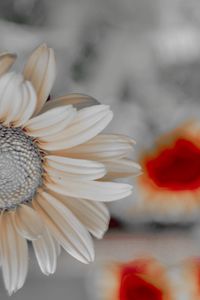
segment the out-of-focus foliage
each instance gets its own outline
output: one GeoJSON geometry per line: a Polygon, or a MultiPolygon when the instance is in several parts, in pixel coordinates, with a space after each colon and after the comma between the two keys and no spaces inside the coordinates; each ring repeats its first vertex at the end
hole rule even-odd
{"type": "Polygon", "coordinates": [[[20,24],[24,24],[32,26],[39,26],[44,25],[46,18],[46,9],[45,4],[43,0],[30,0],[28,1],[24,0],[8,0],[4,1],[0,1],[0,18],[4,20],[20,24]]]}

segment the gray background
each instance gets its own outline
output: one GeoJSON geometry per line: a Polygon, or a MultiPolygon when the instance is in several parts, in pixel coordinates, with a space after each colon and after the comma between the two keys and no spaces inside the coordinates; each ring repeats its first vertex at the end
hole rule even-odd
{"type": "MultiPolygon", "coordinates": [[[[149,147],[157,136],[173,128],[186,119],[192,117],[200,118],[200,4],[198,0],[100,0],[29,0],[1,0],[0,5],[0,50],[19,53],[19,59],[15,66],[19,71],[23,66],[24,60],[32,50],[42,42],[46,42],[55,49],[57,64],[57,78],[52,94],[58,96],[73,92],[78,92],[91,95],[103,103],[111,104],[115,117],[108,130],[133,136],[136,140],[135,159],[143,148],[149,147]]],[[[188,221],[195,226],[181,225],[186,220],[180,219],[179,228],[160,228],[150,225],[143,225],[139,216],[133,216],[129,221],[122,207],[128,207],[137,197],[137,187],[133,196],[121,204],[111,206],[111,211],[127,225],[124,230],[114,232],[110,231],[103,241],[95,242],[96,256],[96,262],[89,266],[84,266],[72,259],[64,252],[59,259],[57,271],[53,276],[46,277],[40,273],[30,246],[29,273],[24,288],[15,294],[11,299],[44,299],[95,300],[98,296],[95,279],[102,262],[113,260],[120,260],[131,259],[140,254],[146,253],[154,255],[169,266],[180,261],[187,256],[199,255],[199,231],[198,226],[199,212],[188,221]]],[[[4,289],[1,277],[0,282],[0,300],[9,299],[4,289]]],[[[151,222],[151,218],[144,214],[142,221],[151,222]]]]}

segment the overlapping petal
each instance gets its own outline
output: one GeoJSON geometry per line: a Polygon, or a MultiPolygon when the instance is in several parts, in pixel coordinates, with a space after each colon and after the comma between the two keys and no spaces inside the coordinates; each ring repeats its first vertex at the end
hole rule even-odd
{"type": "Polygon", "coordinates": [[[77,114],[76,118],[63,130],[60,133],[42,138],[40,144],[39,144],[42,149],[50,151],[61,150],[73,147],[84,143],[91,139],[101,132],[109,123],[113,117],[113,113],[110,111],[109,106],[105,105],[98,105],[94,106],[80,110],[77,114]]]}
{"type": "Polygon", "coordinates": [[[11,73],[7,73],[0,78],[0,119],[3,124],[8,125],[13,124],[13,126],[20,126],[29,119],[32,115],[35,109],[36,105],[36,97],[35,92],[32,86],[29,81],[24,81],[23,76],[14,72],[9,72],[11,73]]]}
{"type": "Polygon", "coordinates": [[[111,179],[127,177],[133,176],[137,176],[141,174],[141,168],[139,164],[131,160],[127,159],[112,159],[114,160],[110,160],[102,161],[106,168],[107,172],[106,176],[103,180],[107,179],[111,180],[111,179]]]}
{"type": "Polygon", "coordinates": [[[43,191],[41,191],[37,198],[33,203],[35,208],[41,216],[49,229],[51,233],[57,241],[66,251],[79,260],[84,263],[87,263],[94,260],[94,250],[92,240],[88,232],[68,208],[61,203],[61,202],[51,195],[43,191]]]}
{"type": "Polygon", "coordinates": [[[66,106],[58,107],[50,110],[31,119],[27,122],[24,126],[28,135],[39,138],[41,137],[45,137],[55,135],[61,132],[62,131],[72,122],[76,115],[76,109],[71,106],[72,105],[68,105],[66,106]]]}
{"type": "Polygon", "coordinates": [[[79,158],[85,159],[102,160],[119,159],[128,156],[133,150],[133,145],[135,145],[135,141],[133,139],[123,135],[115,134],[99,134],[87,142],[81,145],[71,148],[55,152],[64,156],[79,158]]]}
{"type": "Polygon", "coordinates": [[[30,240],[35,240],[42,236],[43,234],[44,228],[43,223],[41,219],[35,210],[30,207],[30,206],[22,204],[21,206],[17,208],[16,212],[12,215],[14,224],[18,233],[24,238],[30,240]]]}
{"type": "Polygon", "coordinates": [[[15,55],[17,54],[10,53],[4,52],[6,53],[1,53],[0,56],[0,76],[7,72],[11,67],[15,61],[17,56],[15,55]]]}
{"type": "Polygon", "coordinates": [[[58,177],[54,176],[54,177],[49,174],[51,181],[45,181],[45,186],[52,191],[59,193],[63,195],[78,198],[82,198],[90,200],[104,202],[108,202],[112,201],[119,200],[128,196],[132,193],[132,186],[128,184],[122,183],[109,182],[91,181],[87,181],[76,179],[71,178],[73,177],[68,177],[66,181],[66,176],[62,176],[60,173],[58,177]]]}
{"type": "Polygon", "coordinates": [[[17,232],[13,224],[12,219],[9,213],[2,213],[0,219],[1,230],[0,241],[0,245],[2,264],[2,268],[4,283],[10,295],[17,290],[23,286],[26,277],[28,265],[28,253],[27,244],[26,240],[21,237],[17,232]]]}
{"type": "Polygon", "coordinates": [[[75,198],[68,197],[53,193],[66,207],[68,207],[79,220],[87,229],[87,230],[97,238],[102,238],[104,234],[108,228],[110,217],[110,215],[108,209],[104,203],[75,198]]]}
{"type": "Polygon", "coordinates": [[[54,108],[57,107],[68,105],[72,105],[79,110],[84,108],[87,107],[95,105],[100,104],[97,100],[90,96],[82,94],[72,93],[74,94],[69,94],[52,100],[45,103],[41,111],[41,113],[45,112],[54,108]]]}
{"type": "Polygon", "coordinates": [[[72,176],[74,178],[86,180],[94,180],[102,178],[106,173],[107,171],[105,168],[104,164],[101,163],[88,160],[75,159],[71,158],[57,156],[51,155],[47,155],[45,158],[45,162],[44,167],[48,175],[46,175],[53,178],[57,178],[61,176],[63,178],[67,178],[72,176]]]}
{"type": "Polygon", "coordinates": [[[35,114],[36,114],[41,110],[49,95],[53,85],[55,78],[56,73],[55,68],[56,70],[55,63],[55,58],[53,49],[49,48],[48,48],[46,44],[43,44],[35,50],[30,57],[27,62],[24,69],[24,77],[32,83],[35,89],[37,96],[37,105],[35,110],[35,114]]]}
{"type": "Polygon", "coordinates": [[[49,232],[47,228],[45,228],[41,237],[37,239],[32,241],[33,246],[36,257],[40,268],[42,272],[46,275],[52,274],[55,272],[57,263],[58,248],[52,236],[49,232]]]}

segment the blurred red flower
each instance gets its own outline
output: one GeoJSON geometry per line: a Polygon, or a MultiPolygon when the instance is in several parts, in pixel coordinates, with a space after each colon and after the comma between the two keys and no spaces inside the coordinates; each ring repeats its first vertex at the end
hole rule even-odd
{"type": "Polygon", "coordinates": [[[106,270],[104,276],[104,281],[105,285],[102,287],[102,291],[103,299],[108,300],[172,300],[172,293],[169,281],[164,268],[159,262],[152,258],[140,258],[133,261],[126,263],[114,263],[106,267],[106,270]]]}
{"type": "Polygon", "coordinates": [[[149,205],[150,209],[157,210],[162,213],[172,214],[189,213],[195,211],[200,202],[200,123],[192,121],[194,122],[189,122],[174,130],[160,137],[151,150],[144,152],[140,158],[140,163],[143,169],[143,173],[137,180],[139,187],[140,195],[144,200],[147,206],[149,205]]]}

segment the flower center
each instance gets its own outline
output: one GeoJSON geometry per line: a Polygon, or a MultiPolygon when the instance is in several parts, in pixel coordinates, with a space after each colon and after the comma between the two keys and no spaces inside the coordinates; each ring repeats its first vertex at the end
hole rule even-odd
{"type": "Polygon", "coordinates": [[[170,190],[192,190],[196,189],[200,187],[200,149],[192,143],[192,142],[182,138],[180,138],[170,147],[163,149],[156,156],[152,157],[147,157],[145,160],[145,165],[148,175],[155,184],[159,187],[166,188],[170,190]]]}
{"type": "Polygon", "coordinates": [[[139,300],[137,299],[144,300],[162,300],[163,298],[163,294],[161,290],[160,290],[155,286],[141,278],[135,274],[126,274],[122,280],[122,282],[120,290],[120,300],[139,300]]]}
{"type": "Polygon", "coordinates": [[[40,153],[38,147],[34,144],[33,140],[29,137],[19,128],[8,128],[0,125],[0,209],[6,209],[13,208],[22,203],[30,201],[33,197],[37,189],[42,183],[42,162],[40,153]]]}

